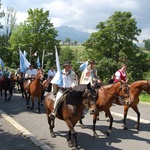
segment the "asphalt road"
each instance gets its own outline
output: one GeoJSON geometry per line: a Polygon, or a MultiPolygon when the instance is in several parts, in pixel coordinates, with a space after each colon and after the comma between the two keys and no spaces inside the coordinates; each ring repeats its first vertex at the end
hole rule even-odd
{"type": "MultiPolygon", "coordinates": [[[[37,113],[37,100],[35,100],[35,106],[34,110],[26,109],[25,99],[21,99],[21,94],[15,92],[10,102],[5,102],[4,99],[0,99],[0,150],[40,150],[38,149],[46,150],[50,149],[57,150],[70,150],[67,144],[66,136],[68,129],[66,125],[63,121],[56,119],[55,127],[55,131],[57,135],[56,139],[50,137],[49,129],[44,108],[44,106],[41,106],[42,113],[40,114],[37,113]]],[[[83,121],[86,126],[86,129],[81,129],[79,123],[75,126],[75,130],[77,131],[78,135],[78,142],[80,146],[80,149],[89,150],[110,150],[108,149],[115,150],[150,150],[150,104],[140,103],[139,105],[139,109],[141,113],[141,123],[139,132],[134,129],[136,114],[130,108],[128,116],[127,123],[129,130],[123,130],[122,125],[122,121],[123,107],[114,105],[111,108],[112,113],[114,118],[113,129],[111,135],[108,137],[105,136],[104,133],[108,128],[109,121],[108,123],[104,117],[104,112],[100,113],[100,121],[97,122],[96,126],[96,130],[100,138],[93,138],[92,125],[92,117],[88,113],[83,121]]]]}

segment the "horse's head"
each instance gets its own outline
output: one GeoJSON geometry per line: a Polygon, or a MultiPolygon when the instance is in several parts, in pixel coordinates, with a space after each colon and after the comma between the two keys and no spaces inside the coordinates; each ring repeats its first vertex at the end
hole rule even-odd
{"type": "Polygon", "coordinates": [[[143,87],[143,90],[149,94],[150,94],[150,80],[148,80],[143,87]]]}
{"type": "Polygon", "coordinates": [[[119,88],[118,99],[122,105],[124,104],[129,105],[131,103],[130,100],[130,88],[128,84],[122,84],[122,82],[119,88]]]}
{"type": "Polygon", "coordinates": [[[95,90],[90,84],[91,83],[89,83],[86,88],[82,96],[83,98],[83,103],[90,111],[89,110],[90,114],[95,114],[97,111],[96,103],[95,103],[97,95],[97,94],[95,90]]]}
{"type": "Polygon", "coordinates": [[[37,73],[36,78],[42,80],[44,78],[43,73],[41,70],[38,70],[37,73]]]}

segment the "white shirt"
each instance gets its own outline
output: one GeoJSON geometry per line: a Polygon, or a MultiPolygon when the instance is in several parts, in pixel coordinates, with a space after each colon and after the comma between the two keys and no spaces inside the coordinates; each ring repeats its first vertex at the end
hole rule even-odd
{"type": "Polygon", "coordinates": [[[25,78],[32,78],[36,76],[37,74],[37,70],[35,69],[30,70],[32,69],[28,69],[25,74],[25,78]]]}
{"type": "Polygon", "coordinates": [[[51,71],[53,70],[49,70],[48,73],[48,80],[50,77],[53,78],[55,76],[56,72],[55,70],[51,71]]]}
{"type": "MultiPolygon", "coordinates": [[[[118,80],[120,80],[120,76],[121,76],[119,71],[118,70],[115,74],[115,78],[118,80]]],[[[126,73],[122,73],[123,76],[126,76],[126,73]]]]}
{"type": "Polygon", "coordinates": [[[75,73],[72,71],[69,73],[70,72],[65,72],[65,70],[62,70],[62,75],[63,87],[66,88],[74,87],[74,86],[78,85],[77,77],[75,73]]]}

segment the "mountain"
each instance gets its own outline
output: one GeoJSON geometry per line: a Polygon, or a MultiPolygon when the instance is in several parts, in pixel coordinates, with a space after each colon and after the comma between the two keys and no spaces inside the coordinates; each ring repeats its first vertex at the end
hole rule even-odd
{"type": "Polygon", "coordinates": [[[79,31],[75,29],[72,27],[65,26],[62,26],[54,28],[58,31],[58,36],[56,38],[57,40],[61,40],[64,41],[68,38],[72,41],[84,42],[90,37],[90,33],[79,31]]]}

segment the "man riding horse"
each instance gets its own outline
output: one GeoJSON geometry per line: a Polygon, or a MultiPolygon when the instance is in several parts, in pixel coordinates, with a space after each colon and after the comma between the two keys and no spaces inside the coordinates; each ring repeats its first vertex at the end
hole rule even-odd
{"type": "Polygon", "coordinates": [[[61,72],[62,78],[62,84],[63,85],[59,86],[59,89],[56,95],[56,99],[54,104],[54,108],[50,116],[52,120],[53,119],[54,119],[56,115],[59,103],[61,102],[62,98],[62,97],[67,90],[71,89],[75,86],[78,85],[77,75],[76,75],[74,71],[72,71],[72,66],[71,62],[68,61],[64,63],[64,68],[61,72]]]}

